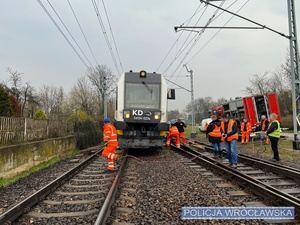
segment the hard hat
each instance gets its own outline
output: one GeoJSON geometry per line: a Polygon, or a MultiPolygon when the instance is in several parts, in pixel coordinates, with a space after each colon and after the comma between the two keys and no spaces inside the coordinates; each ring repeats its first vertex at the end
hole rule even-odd
{"type": "Polygon", "coordinates": [[[104,125],[106,123],[110,123],[110,122],[109,118],[105,118],[103,121],[104,125]]]}

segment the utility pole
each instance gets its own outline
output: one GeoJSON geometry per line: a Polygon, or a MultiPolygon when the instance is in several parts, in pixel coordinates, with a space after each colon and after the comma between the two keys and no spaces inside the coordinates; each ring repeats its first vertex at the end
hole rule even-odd
{"type": "Polygon", "coordinates": [[[104,108],[103,106],[104,111],[103,114],[105,119],[106,117],[107,119],[107,80],[106,75],[104,72],[103,82],[105,83],[103,83],[104,89],[103,100],[104,108]]]}
{"type": "Polygon", "coordinates": [[[300,120],[299,122],[300,116],[300,88],[299,84],[300,80],[299,67],[299,50],[297,40],[296,22],[295,9],[295,1],[293,0],[287,0],[288,7],[289,25],[290,47],[290,62],[292,85],[292,102],[293,116],[294,138],[293,145],[293,149],[300,149],[300,143],[297,137],[298,135],[297,125],[299,124],[300,126],[300,120]]]}
{"type": "Polygon", "coordinates": [[[182,65],[186,68],[187,72],[191,73],[190,74],[191,86],[191,97],[192,113],[192,129],[191,138],[195,138],[197,135],[196,131],[195,130],[195,111],[194,100],[194,96],[193,79],[193,70],[188,70],[187,66],[185,65],[187,64],[182,65]]]}

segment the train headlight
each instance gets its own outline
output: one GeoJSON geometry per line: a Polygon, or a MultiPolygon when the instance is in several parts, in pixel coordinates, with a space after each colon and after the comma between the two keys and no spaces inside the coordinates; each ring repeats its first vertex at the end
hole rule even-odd
{"type": "Polygon", "coordinates": [[[161,112],[155,112],[154,117],[155,120],[159,120],[161,116],[161,112]]]}
{"type": "Polygon", "coordinates": [[[130,111],[124,111],[123,114],[124,118],[128,119],[129,117],[130,119],[130,111]]]}
{"type": "Polygon", "coordinates": [[[146,71],[142,70],[144,71],[140,71],[140,77],[145,78],[146,78],[146,74],[147,75],[146,71]]]}

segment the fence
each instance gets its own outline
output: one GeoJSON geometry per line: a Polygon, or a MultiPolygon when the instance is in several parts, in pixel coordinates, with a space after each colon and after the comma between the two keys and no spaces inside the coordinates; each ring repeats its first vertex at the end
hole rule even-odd
{"type": "Polygon", "coordinates": [[[74,124],[70,122],[61,121],[55,120],[38,120],[26,118],[6,117],[0,117],[0,145],[18,143],[22,142],[38,140],[50,138],[61,137],[74,133],[74,124]]]}

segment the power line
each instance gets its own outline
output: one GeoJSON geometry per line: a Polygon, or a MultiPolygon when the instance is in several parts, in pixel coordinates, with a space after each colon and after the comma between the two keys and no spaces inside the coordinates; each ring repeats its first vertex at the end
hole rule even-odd
{"type": "MultiPolygon", "coordinates": [[[[197,36],[194,40],[194,41],[188,50],[185,54],[183,58],[179,63],[175,70],[171,76],[171,78],[172,78],[178,69],[182,64],[183,62],[186,58],[190,52],[199,40],[206,29],[204,27],[197,35],[197,36]]],[[[219,10],[218,8],[209,19],[205,25],[205,27],[206,27],[213,22],[214,18],[217,14],[219,10]]],[[[225,0],[223,0],[220,5],[221,7],[225,2],[225,0]]]]}
{"type": "MultiPolygon", "coordinates": [[[[189,61],[187,61],[187,63],[194,59],[210,42],[214,39],[227,24],[235,17],[234,15],[224,24],[223,28],[219,29],[212,37],[212,38],[209,39],[203,46],[204,47],[200,47],[202,48],[196,52],[197,53],[193,55],[189,61]]],[[[240,8],[236,13],[237,13],[250,1],[248,0],[247,0],[240,8]]]]}
{"type": "Polygon", "coordinates": [[[113,50],[107,35],[104,24],[101,17],[99,12],[99,8],[98,8],[96,3],[95,0],[91,0],[97,17],[98,21],[102,31],[107,45],[110,53],[113,60],[113,62],[118,74],[120,74],[120,72],[119,68],[117,64],[117,61],[114,55],[113,50]]]}
{"type": "MultiPolygon", "coordinates": [[[[182,32],[173,44],[160,64],[156,70],[156,72],[158,71],[169,55],[175,46],[178,42],[183,33],[184,32],[182,32]]],[[[200,4],[194,13],[188,20],[183,23],[184,25],[187,21],[187,25],[188,25],[194,16],[198,13],[205,8],[206,7],[204,7],[199,10],[198,10],[200,7],[202,3],[200,3],[200,4]]]]}
{"type": "Polygon", "coordinates": [[[113,31],[111,25],[108,14],[106,8],[104,1],[105,0],[102,0],[103,5],[105,12],[106,16],[109,26],[113,41],[117,55],[117,56],[119,60],[120,66],[123,72],[124,72],[123,66],[121,61],[118,49],[116,43],[113,31]]]}
{"type": "Polygon", "coordinates": [[[99,65],[98,61],[97,61],[93,51],[92,50],[90,45],[84,32],[81,26],[74,10],[69,0],[68,1],[69,5],[77,22],[78,25],[85,40],[92,55],[96,63],[96,65],[99,65]]]}
{"type": "Polygon", "coordinates": [[[54,24],[56,27],[60,32],[69,44],[73,50],[74,50],[76,54],[87,68],[89,68],[89,67],[77,51],[73,45],[64,33],[56,22],[47,9],[41,1],[42,0],[37,0],[37,1],[48,16],[54,24]]]}
{"type": "MultiPolygon", "coordinates": [[[[195,34],[192,39],[188,42],[188,44],[185,43],[189,40],[189,39],[192,33],[191,31],[189,34],[182,45],[181,46],[177,53],[176,54],[174,58],[170,64],[166,69],[164,72],[164,73],[172,66],[174,62],[178,59],[182,52],[186,51],[185,50],[197,36],[199,34],[195,34]]],[[[197,24],[198,24],[200,20],[203,16],[207,9],[207,7],[205,7],[205,9],[202,13],[200,17],[198,19],[196,23],[197,24]]]]}
{"type": "Polygon", "coordinates": [[[71,33],[70,31],[61,18],[57,12],[49,1],[50,0],[47,0],[48,3],[59,19],[69,34],[79,49],[84,56],[86,60],[87,60],[91,67],[93,67],[93,66],[82,49],[79,45],[77,41],[76,41],[74,37],[71,33]]]}

